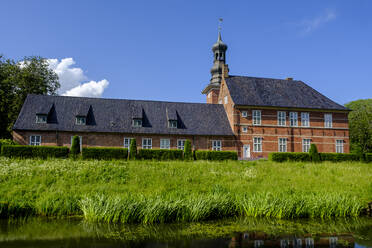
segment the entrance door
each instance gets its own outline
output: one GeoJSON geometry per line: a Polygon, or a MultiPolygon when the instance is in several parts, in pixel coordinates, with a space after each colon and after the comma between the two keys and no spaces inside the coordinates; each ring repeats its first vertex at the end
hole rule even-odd
{"type": "Polygon", "coordinates": [[[243,159],[249,159],[250,157],[250,145],[248,144],[246,145],[244,145],[243,148],[243,159]]]}

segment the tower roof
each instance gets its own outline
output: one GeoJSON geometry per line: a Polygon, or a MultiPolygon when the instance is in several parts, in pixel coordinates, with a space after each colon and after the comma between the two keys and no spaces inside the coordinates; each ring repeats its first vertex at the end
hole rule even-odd
{"type": "Polygon", "coordinates": [[[222,41],[221,37],[221,33],[219,30],[218,34],[218,38],[217,41],[212,47],[212,51],[220,50],[225,51],[227,50],[227,45],[222,41]]]}

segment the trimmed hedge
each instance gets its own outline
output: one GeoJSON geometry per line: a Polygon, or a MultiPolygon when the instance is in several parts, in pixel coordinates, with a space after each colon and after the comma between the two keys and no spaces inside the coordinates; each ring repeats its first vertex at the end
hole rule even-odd
{"type": "Polygon", "coordinates": [[[372,153],[366,153],[365,156],[365,161],[368,162],[372,162],[372,153]]]}
{"type": "Polygon", "coordinates": [[[69,152],[69,148],[68,147],[46,146],[34,146],[12,145],[3,145],[1,148],[1,155],[8,157],[34,158],[46,158],[51,157],[60,158],[64,158],[68,157],[69,152]]]}
{"type": "Polygon", "coordinates": [[[309,153],[301,152],[274,152],[269,154],[269,160],[277,162],[294,161],[300,162],[301,161],[311,161],[311,157],[309,153]]]}
{"type": "Polygon", "coordinates": [[[100,159],[104,160],[119,159],[127,159],[128,155],[128,149],[126,148],[122,148],[102,147],[85,147],[83,148],[82,149],[82,158],[85,159],[100,159]]]}
{"type": "Polygon", "coordinates": [[[237,152],[231,151],[195,151],[195,158],[198,160],[236,160],[238,159],[238,155],[237,152]]]}
{"type": "Polygon", "coordinates": [[[137,158],[139,159],[152,160],[152,159],[157,160],[182,160],[183,158],[183,151],[181,150],[176,150],[174,149],[170,150],[164,149],[141,149],[139,150],[138,151],[137,158]]]}
{"type": "Polygon", "coordinates": [[[358,154],[354,154],[350,153],[351,154],[345,153],[320,153],[321,161],[341,162],[344,161],[360,161],[361,158],[360,157],[358,154]]]}
{"type": "Polygon", "coordinates": [[[0,139],[0,148],[1,150],[1,146],[6,145],[16,145],[16,144],[13,140],[9,139],[0,139]]]}

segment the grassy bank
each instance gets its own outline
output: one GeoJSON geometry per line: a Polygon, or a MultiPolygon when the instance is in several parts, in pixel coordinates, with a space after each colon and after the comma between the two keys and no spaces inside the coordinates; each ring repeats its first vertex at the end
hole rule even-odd
{"type": "Polygon", "coordinates": [[[56,216],[83,215],[87,220],[98,221],[130,223],[137,222],[146,223],[184,221],[199,221],[234,216],[263,216],[281,218],[316,217],[325,218],[348,216],[357,216],[372,198],[372,168],[371,164],[355,163],[323,163],[319,164],[303,163],[243,162],[238,161],[220,162],[208,162],[204,161],[190,162],[171,161],[167,162],[137,161],[78,161],[58,159],[44,160],[21,160],[0,158],[0,215],[4,217],[28,215],[56,216]]]}

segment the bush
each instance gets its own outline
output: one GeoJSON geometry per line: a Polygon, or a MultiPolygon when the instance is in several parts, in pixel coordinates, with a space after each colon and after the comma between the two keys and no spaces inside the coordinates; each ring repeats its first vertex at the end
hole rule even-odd
{"type": "Polygon", "coordinates": [[[9,139],[0,139],[0,148],[1,150],[1,146],[4,145],[16,145],[16,144],[13,140],[9,139]]]}
{"type": "Polygon", "coordinates": [[[322,161],[340,162],[345,161],[360,161],[360,155],[356,154],[338,153],[320,153],[321,162],[322,161]]]}
{"type": "Polygon", "coordinates": [[[64,158],[68,157],[69,151],[68,147],[46,146],[31,146],[11,145],[3,145],[1,148],[1,155],[8,157],[34,158],[44,158],[51,157],[60,158],[64,158]]]}
{"type": "Polygon", "coordinates": [[[269,160],[277,162],[295,161],[298,162],[311,161],[311,157],[310,157],[309,153],[299,152],[275,152],[269,154],[269,160]]]}
{"type": "Polygon", "coordinates": [[[191,142],[188,140],[186,140],[184,146],[184,159],[187,160],[193,160],[193,155],[191,147],[191,142]]]}
{"type": "Polygon", "coordinates": [[[309,152],[311,159],[312,162],[319,162],[321,161],[320,156],[318,152],[317,147],[315,144],[311,144],[309,152]]]}
{"type": "Polygon", "coordinates": [[[134,138],[135,139],[131,139],[130,144],[129,155],[129,159],[134,160],[137,158],[137,150],[136,139],[134,138]]]}
{"type": "Polygon", "coordinates": [[[127,159],[128,155],[128,149],[124,148],[101,147],[90,147],[88,148],[83,148],[82,151],[82,155],[83,159],[101,159],[105,160],[118,159],[127,159]]]}
{"type": "Polygon", "coordinates": [[[365,156],[365,161],[368,162],[372,162],[372,153],[366,153],[365,156]]]}
{"type": "Polygon", "coordinates": [[[195,158],[198,160],[237,160],[238,158],[237,152],[231,151],[195,151],[195,158]]]}
{"type": "Polygon", "coordinates": [[[80,140],[79,136],[73,136],[71,148],[71,152],[70,153],[73,158],[76,158],[80,152],[80,140]]]}
{"type": "Polygon", "coordinates": [[[150,159],[159,160],[181,160],[183,157],[183,151],[181,150],[175,150],[157,149],[140,149],[138,152],[138,158],[141,159],[152,160],[150,159]]]}

